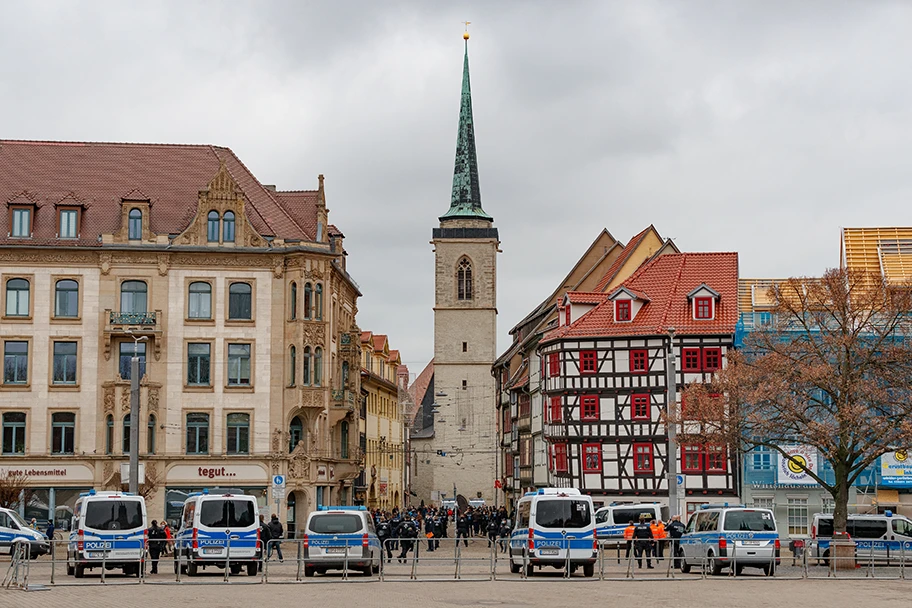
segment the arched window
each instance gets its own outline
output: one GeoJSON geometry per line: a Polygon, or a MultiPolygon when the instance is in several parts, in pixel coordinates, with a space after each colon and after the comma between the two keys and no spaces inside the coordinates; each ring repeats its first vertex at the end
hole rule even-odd
{"type": "Polygon", "coordinates": [[[235,214],[231,211],[226,211],[223,216],[223,242],[235,242],[235,214]]]}
{"type": "Polygon", "coordinates": [[[128,454],[130,450],[130,414],[126,414],[123,419],[122,451],[124,454],[128,454]]]}
{"type": "Polygon", "coordinates": [[[29,316],[30,308],[29,303],[30,289],[30,285],[28,280],[20,278],[15,278],[7,281],[6,286],[6,316],[29,316]]]}
{"type": "Polygon", "coordinates": [[[289,350],[290,363],[289,378],[288,386],[294,386],[296,382],[296,350],[295,346],[291,346],[289,350]]]}
{"type": "Polygon", "coordinates": [[[315,320],[323,320],[323,289],[321,284],[316,284],[315,289],[315,320]]]}
{"type": "Polygon", "coordinates": [[[78,292],[79,286],[76,280],[65,279],[56,281],[55,298],[55,317],[78,317],[78,292]]]}
{"type": "Polygon", "coordinates": [[[192,282],[189,286],[189,295],[188,318],[195,319],[211,319],[211,293],[212,289],[211,284],[207,282],[198,281],[192,282]]]}
{"type": "Polygon", "coordinates": [[[124,281],[121,285],[121,313],[147,313],[147,286],[145,282],[141,281],[124,281]]]}
{"type": "Polygon", "coordinates": [[[314,353],[314,359],[313,386],[321,386],[322,358],[322,348],[316,346],[314,353]]]}
{"type": "Polygon", "coordinates": [[[299,442],[303,441],[305,436],[303,423],[300,417],[296,416],[292,420],[289,426],[289,435],[290,437],[289,452],[293,451],[299,442]]]}
{"type": "Polygon", "coordinates": [[[112,454],[113,450],[114,434],[114,427],[113,416],[109,414],[106,418],[105,441],[105,454],[112,454]]]}
{"type": "Polygon", "coordinates": [[[290,286],[290,319],[295,320],[297,317],[297,287],[295,282],[292,282],[290,286]]]}
{"type": "Polygon", "coordinates": [[[312,287],[309,282],[304,284],[304,319],[312,319],[312,287]]]}
{"type": "Polygon", "coordinates": [[[310,385],[311,381],[311,357],[312,359],[310,346],[303,348],[303,367],[302,384],[306,386],[310,385]]]}
{"type": "Polygon", "coordinates": [[[213,210],[208,213],[207,220],[207,238],[208,242],[219,242],[219,212],[213,210]]]}
{"type": "Polygon", "coordinates": [[[349,424],[346,420],[340,423],[340,455],[342,459],[348,459],[349,455],[349,424]]]}
{"type": "Polygon", "coordinates": [[[142,236],[142,213],[138,208],[134,208],[129,211],[128,230],[128,236],[129,240],[141,240],[142,236]]]}
{"type": "Polygon", "coordinates": [[[459,262],[457,272],[457,294],[458,300],[469,300],[473,299],[473,287],[472,264],[468,258],[464,257],[459,262]]]}
{"type": "Polygon", "coordinates": [[[250,284],[246,283],[232,283],[229,288],[229,319],[234,320],[248,320],[252,318],[252,289],[250,284]]]}
{"type": "Polygon", "coordinates": [[[156,445],[155,444],[156,434],[155,430],[156,424],[156,419],[154,415],[150,413],[148,420],[147,454],[155,454],[156,445]]]}

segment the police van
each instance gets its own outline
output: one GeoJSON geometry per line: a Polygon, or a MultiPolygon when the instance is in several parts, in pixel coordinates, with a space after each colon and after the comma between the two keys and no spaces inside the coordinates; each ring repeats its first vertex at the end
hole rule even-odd
{"type": "Polygon", "coordinates": [[[615,547],[624,543],[624,531],[629,525],[631,521],[638,523],[643,517],[647,520],[668,521],[668,506],[657,502],[650,503],[615,503],[599,508],[595,513],[595,521],[598,540],[603,547],[615,547]]]}
{"type": "Polygon", "coordinates": [[[723,505],[702,505],[701,509],[692,515],[679,542],[678,554],[681,573],[687,573],[695,566],[701,566],[707,569],[714,575],[718,575],[726,568],[734,568],[736,574],[740,574],[744,567],[760,568],[768,576],[772,575],[780,561],[780,542],[775,519],[771,510],[747,508],[742,505],[723,505]]]}
{"type": "Polygon", "coordinates": [[[598,554],[592,498],[587,495],[582,495],[578,489],[566,488],[542,488],[535,492],[527,492],[516,504],[515,526],[511,534],[510,553],[511,572],[518,573],[525,567],[527,576],[532,576],[534,567],[548,566],[563,570],[569,565],[571,574],[581,567],[585,576],[592,577],[598,554]]]}
{"type": "Polygon", "coordinates": [[[341,570],[345,569],[358,570],[367,576],[379,572],[382,556],[381,548],[373,518],[364,506],[321,506],[309,515],[302,540],[305,561],[304,572],[306,577],[312,577],[316,573],[324,574],[329,570],[341,570]]]}
{"type": "Polygon", "coordinates": [[[49,552],[50,544],[41,532],[31,529],[22,517],[16,511],[0,507],[0,550],[7,550],[11,556],[15,554],[17,547],[28,544],[29,548],[29,557],[34,558],[49,552]]]}
{"type": "MultiPolygon", "coordinates": [[[[848,514],[846,531],[856,546],[856,555],[860,560],[869,559],[890,562],[894,560],[912,561],[912,521],[903,516],[895,515],[889,510],[882,514],[848,514]]],[[[834,528],[833,515],[816,513],[814,517],[811,532],[811,542],[812,556],[819,561],[828,562],[834,528]]]]}
{"type": "Polygon", "coordinates": [[[228,564],[231,574],[238,575],[245,567],[248,576],[257,575],[259,561],[263,553],[259,537],[258,506],[254,496],[244,494],[238,489],[214,489],[191,493],[185,501],[182,512],[180,526],[174,539],[175,547],[174,570],[195,577],[201,568],[216,567],[224,569],[228,564]]]}
{"type": "Polygon", "coordinates": [[[143,497],[123,492],[98,492],[91,490],[78,496],[74,509],[67,548],[67,574],[83,579],[86,569],[98,568],[113,569],[120,568],[125,575],[139,575],[146,548],[146,506],[143,497]]]}

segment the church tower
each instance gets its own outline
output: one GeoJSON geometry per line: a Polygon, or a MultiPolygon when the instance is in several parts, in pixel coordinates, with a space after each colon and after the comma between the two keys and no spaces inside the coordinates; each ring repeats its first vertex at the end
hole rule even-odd
{"type": "Polygon", "coordinates": [[[464,36],[466,44],[451,204],[448,211],[439,217],[439,227],[434,229],[432,243],[435,255],[434,362],[434,393],[438,411],[435,416],[433,444],[438,454],[432,467],[434,488],[452,498],[454,490],[468,499],[483,497],[492,504],[496,471],[495,386],[491,369],[496,356],[496,259],[499,248],[498,230],[493,226],[493,218],[482,210],[473,121],[466,32],[464,36]]]}

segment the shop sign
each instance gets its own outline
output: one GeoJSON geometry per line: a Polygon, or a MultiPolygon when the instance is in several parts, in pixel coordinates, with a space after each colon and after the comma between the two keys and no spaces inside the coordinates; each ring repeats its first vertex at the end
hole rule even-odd
{"type": "Polygon", "coordinates": [[[816,474],[819,472],[817,452],[815,448],[805,445],[796,445],[792,446],[780,446],[786,455],[778,452],[777,481],[782,484],[817,485],[816,481],[808,474],[808,470],[816,474]]]}
{"type": "Polygon", "coordinates": [[[29,485],[41,485],[43,481],[54,482],[94,482],[94,473],[91,467],[83,465],[72,465],[68,464],[51,466],[41,465],[20,465],[0,466],[0,476],[22,476],[26,477],[29,485]]]}
{"type": "Polygon", "coordinates": [[[168,483],[183,482],[190,482],[197,484],[203,481],[232,482],[248,481],[258,483],[265,483],[268,479],[265,469],[259,465],[251,464],[216,464],[209,463],[197,465],[175,465],[168,470],[167,477],[168,483]]]}
{"type": "Polygon", "coordinates": [[[912,487],[912,456],[905,450],[900,450],[883,454],[880,459],[881,477],[881,485],[884,486],[898,488],[905,488],[912,487]]]}

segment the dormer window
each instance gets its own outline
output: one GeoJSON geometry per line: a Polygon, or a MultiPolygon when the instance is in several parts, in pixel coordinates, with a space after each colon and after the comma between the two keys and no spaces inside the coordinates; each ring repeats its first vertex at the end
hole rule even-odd
{"type": "Polygon", "coordinates": [[[128,218],[128,240],[142,240],[142,213],[137,207],[130,210],[128,218]]]}
{"type": "Polygon", "coordinates": [[[78,227],[79,209],[61,209],[59,212],[59,223],[58,236],[62,239],[74,239],[78,237],[78,227]]]}
{"type": "Polygon", "coordinates": [[[695,318],[702,320],[709,320],[713,318],[713,300],[709,297],[700,297],[695,299],[695,318]]]}
{"type": "Polygon", "coordinates": [[[26,238],[30,237],[32,233],[32,207],[14,207],[11,209],[12,221],[10,237],[26,238]]]}
{"type": "Polygon", "coordinates": [[[626,322],[631,321],[631,300],[627,299],[615,301],[615,320],[619,322],[626,322]]]}

